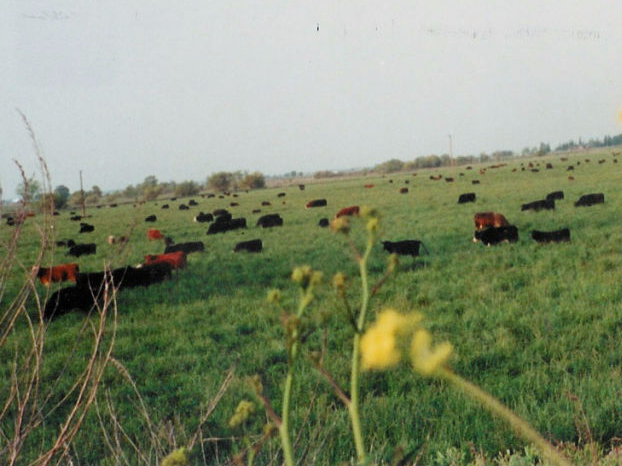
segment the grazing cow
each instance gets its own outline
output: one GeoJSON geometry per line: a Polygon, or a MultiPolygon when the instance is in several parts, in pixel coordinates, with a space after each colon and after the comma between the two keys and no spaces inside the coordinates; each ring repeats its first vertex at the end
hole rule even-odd
{"type": "Polygon", "coordinates": [[[224,218],[220,216],[215,222],[210,225],[207,234],[209,235],[219,233],[224,233],[224,232],[247,227],[245,218],[233,218],[229,220],[222,219],[224,218]]]}
{"type": "Polygon", "coordinates": [[[298,186],[301,191],[305,189],[305,185],[303,184],[299,184],[298,186]]]}
{"type": "Polygon", "coordinates": [[[145,222],[155,222],[157,219],[156,215],[152,214],[153,215],[150,215],[145,218],[145,222]]]}
{"type": "Polygon", "coordinates": [[[207,193],[207,198],[215,198],[215,194],[213,193],[209,193],[208,195],[207,193]]]}
{"type": "Polygon", "coordinates": [[[399,192],[400,194],[404,194],[408,193],[408,188],[404,187],[402,188],[400,188],[399,192]]]}
{"type": "Polygon", "coordinates": [[[324,228],[329,226],[329,222],[328,218],[321,218],[318,223],[319,226],[324,228]]]}
{"type": "Polygon", "coordinates": [[[458,200],[458,204],[462,204],[466,203],[475,202],[476,198],[476,194],[472,192],[473,193],[465,193],[460,195],[458,200]]]}
{"type": "Polygon", "coordinates": [[[553,169],[553,165],[551,163],[547,163],[546,165],[546,169],[553,169]]]}
{"type": "Polygon", "coordinates": [[[393,179],[389,179],[388,181],[389,183],[393,183],[393,179]]]}
{"type": "Polygon", "coordinates": [[[239,203],[235,202],[231,202],[230,205],[232,207],[240,206],[239,205],[239,203]]]}
{"type": "Polygon", "coordinates": [[[273,214],[269,214],[261,216],[257,221],[256,226],[259,226],[263,228],[266,228],[278,226],[283,226],[283,220],[277,212],[273,214]]]}
{"type": "Polygon", "coordinates": [[[87,243],[85,244],[75,244],[71,246],[67,254],[76,257],[83,255],[96,254],[96,243],[87,243]]]}
{"type": "Polygon", "coordinates": [[[436,181],[441,179],[443,177],[440,175],[435,175],[437,176],[432,175],[431,174],[429,178],[432,180],[435,180],[436,181]]]}
{"type": "Polygon", "coordinates": [[[170,278],[172,274],[172,265],[167,262],[157,262],[159,263],[146,264],[136,268],[129,266],[119,268],[103,272],[94,272],[77,275],[77,286],[86,290],[96,296],[100,295],[106,283],[119,289],[130,288],[141,286],[146,286],[163,281],[166,278],[170,278]]]}
{"type": "Polygon", "coordinates": [[[172,197],[171,196],[170,201],[176,201],[177,199],[177,197],[172,197]]]}
{"type": "Polygon", "coordinates": [[[563,191],[557,191],[547,194],[546,199],[558,200],[562,200],[564,199],[564,195],[563,191]]]}
{"type": "Polygon", "coordinates": [[[570,181],[574,181],[576,179],[572,176],[568,176],[568,180],[570,181]]]}
{"type": "Polygon", "coordinates": [[[567,171],[569,171],[574,170],[574,166],[571,165],[567,167],[567,171]]]}
{"type": "Polygon", "coordinates": [[[414,257],[420,256],[419,255],[420,246],[424,248],[422,249],[428,254],[430,253],[422,242],[423,241],[415,240],[404,240],[400,241],[393,242],[389,241],[382,241],[383,248],[390,253],[400,255],[410,255],[414,257]]]}
{"type": "Polygon", "coordinates": [[[184,204],[180,204],[178,207],[179,210],[189,210],[189,207],[188,206],[184,204]]]}
{"type": "Polygon", "coordinates": [[[574,204],[575,207],[580,206],[591,206],[596,204],[600,204],[604,203],[604,193],[595,193],[593,194],[589,194],[581,196],[574,204]]]}
{"type": "Polygon", "coordinates": [[[514,242],[518,241],[518,230],[516,226],[512,225],[504,225],[506,226],[494,227],[490,227],[484,230],[478,230],[474,232],[473,242],[481,241],[485,245],[489,246],[498,244],[502,242],[514,242]]]}
{"type": "Polygon", "coordinates": [[[261,211],[261,209],[253,209],[252,212],[253,214],[260,213],[261,211]]]}
{"type": "Polygon", "coordinates": [[[93,294],[90,290],[76,286],[72,286],[59,289],[49,297],[45,304],[43,316],[45,320],[50,320],[74,309],[78,309],[87,313],[95,304],[95,299],[93,294]]]}
{"type": "Polygon", "coordinates": [[[230,222],[232,219],[232,214],[228,212],[224,213],[220,213],[222,214],[215,216],[215,222],[230,222]]]}
{"type": "Polygon", "coordinates": [[[287,194],[285,192],[281,192],[277,194],[277,197],[283,197],[287,194]]]}
{"type": "Polygon", "coordinates": [[[539,200],[524,204],[521,205],[521,211],[533,210],[534,211],[547,210],[551,210],[555,209],[555,199],[545,199],[543,200],[539,200]]]}
{"type": "Polygon", "coordinates": [[[570,231],[568,228],[562,229],[548,232],[544,231],[533,230],[531,233],[532,238],[536,241],[540,243],[559,242],[565,242],[570,241],[570,231]]]}
{"type": "Polygon", "coordinates": [[[92,232],[94,231],[94,226],[86,223],[80,223],[80,228],[79,233],[92,232]]]}
{"type": "Polygon", "coordinates": [[[191,206],[197,206],[198,204],[194,199],[190,199],[188,202],[188,205],[191,206]]]}
{"type": "Polygon", "coordinates": [[[251,240],[237,243],[234,248],[234,252],[246,251],[256,253],[261,252],[263,247],[261,239],[255,239],[251,240]]]}
{"type": "Polygon", "coordinates": [[[478,180],[472,180],[472,183],[473,185],[480,184],[480,181],[478,180]]]}
{"type": "Polygon", "coordinates": [[[358,216],[359,214],[359,207],[357,204],[356,206],[352,206],[343,208],[336,213],[335,218],[338,218],[344,216],[358,216]]]}
{"type": "Polygon", "coordinates": [[[536,173],[540,172],[539,171],[539,170],[540,169],[535,168],[531,169],[531,172],[536,173]]]}
{"type": "Polygon", "coordinates": [[[169,204],[163,204],[161,207],[161,209],[169,209],[169,204]]]}
{"type": "Polygon", "coordinates": [[[404,183],[405,184],[409,184],[409,180],[405,180],[404,183]]]}
{"type": "Polygon", "coordinates": [[[204,251],[204,244],[200,240],[195,242],[190,242],[175,244],[170,244],[165,247],[164,253],[166,254],[181,251],[185,253],[186,255],[195,252],[200,252],[204,251]]]}
{"type": "Polygon", "coordinates": [[[38,266],[33,266],[33,271],[40,280],[43,285],[48,286],[52,282],[61,282],[69,280],[76,282],[76,275],[78,274],[79,270],[78,264],[74,263],[68,263],[47,268],[38,266]]]}
{"type": "Polygon", "coordinates": [[[194,217],[194,221],[200,223],[210,222],[214,220],[214,216],[210,213],[204,214],[206,213],[200,212],[199,214],[194,217]]]}
{"type": "Polygon", "coordinates": [[[495,227],[508,226],[509,223],[505,217],[501,214],[493,212],[481,212],[474,215],[474,222],[476,230],[481,230],[488,227],[495,227]]]}
{"type": "Polygon", "coordinates": [[[234,193],[232,196],[236,198],[239,197],[237,193],[234,193]]]}
{"type": "Polygon", "coordinates": [[[366,184],[365,183],[364,188],[369,189],[373,188],[374,186],[374,184],[366,184]]]}
{"type": "Polygon", "coordinates": [[[57,241],[55,242],[56,246],[61,247],[70,247],[75,245],[76,244],[74,240],[70,239],[68,240],[63,240],[57,241]]]}
{"type": "Polygon", "coordinates": [[[306,204],[306,208],[312,208],[325,206],[328,204],[327,203],[326,199],[315,199],[310,201],[306,204]]]}
{"type": "Polygon", "coordinates": [[[216,217],[222,216],[225,215],[230,215],[230,213],[225,209],[216,209],[213,211],[213,215],[216,217]]]}
{"type": "Polygon", "coordinates": [[[116,203],[112,203],[107,207],[111,208],[115,208],[118,207],[118,204],[116,203]]]}
{"type": "Polygon", "coordinates": [[[160,240],[164,238],[162,234],[159,230],[155,229],[149,229],[147,232],[147,236],[149,241],[156,240],[160,240]]]}
{"type": "Polygon", "coordinates": [[[263,206],[269,206],[272,204],[268,201],[262,201],[261,204],[263,206]]]}
{"type": "Polygon", "coordinates": [[[115,236],[111,235],[109,235],[107,239],[108,244],[113,245],[116,243],[116,239],[115,236]]]}
{"type": "Polygon", "coordinates": [[[180,251],[173,252],[164,254],[154,255],[149,254],[144,256],[145,260],[145,264],[162,263],[162,262],[171,264],[174,269],[178,269],[185,268],[186,264],[186,255],[184,251],[180,250],[180,251]]]}
{"type": "Polygon", "coordinates": [[[445,181],[448,182],[453,182],[454,180],[454,178],[452,177],[445,177],[445,181]]]}
{"type": "Polygon", "coordinates": [[[80,215],[74,215],[70,217],[70,220],[73,221],[78,221],[82,220],[83,217],[80,215]]]}

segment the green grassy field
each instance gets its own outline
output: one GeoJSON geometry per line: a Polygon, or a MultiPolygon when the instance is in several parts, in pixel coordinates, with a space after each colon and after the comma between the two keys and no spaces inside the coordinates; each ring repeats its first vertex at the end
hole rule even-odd
{"type": "MultiPolygon", "coordinates": [[[[565,163],[556,155],[538,159],[540,172],[521,171],[522,158],[483,174],[465,167],[308,184],[303,192],[297,186],[240,193],[238,198],[196,198],[200,206],[181,212],[173,201],[169,210],[161,210],[161,202],[89,210],[95,232],[78,235],[78,226],[65,211],[54,219],[54,238],[98,243],[98,254],[77,259],[82,272],[141,262],[144,254],[163,252],[162,242],[147,242],[146,229],[157,228],[177,242],[204,240],[206,251],[188,255],[188,267],[163,284],[120,292],[117,299],[116,338],[112,354],[129,372],[149,414],[147,422],[132,384],[114,365],[108,365],[96,399],[70,449],[75,464],[115,464],[122,450],[129,464],[156,463],[160,454],[187,443],[230,368],[235,367],[234,378],[201,431],[202,440],[191,452],[192,463],[225,464],[243,447],[242,436],[258,438],[267,419],[260,404],[242,432],[227,425],[240,399],[255,399],[246,377],[260,374],[266,394],[278,413],[287,361],[280,310],[265,301],[268,289],[279,288],[285,309],[295,310],[297,291],[289,278],[294,265],[308,264],[326,276],[309,317],[318,327],[304,344],[299,377],[295,380],[291,423],[296,456],[302,463],[335,464],[356,458],[347,413],[331,389],[306,360],[309,353],[320,349],[324,332],[327,339],[325,365],[339,384],[348,387],[352,334],[343,306],[330,286],[330,276],[341,270],[351,279],[350,300],[356,305],[358,293],[357,267],[344,237],[316,225],[320,217],[332,217],[342,207],[356,204],[376,207],[381,213],[381,240],[421,239],[431,254],[402,259],[397,271],[372,299],[370,319],[384,307],[425,313],[425,324],[439,340],[451,340],[456,350],[449,363],[453,370],[496,396],[552,442],[586,443],[593,438],[605,451],[621,436],[622,400],[620,334],[622,327],[622,202],[621,169],[608,152],[573,155],[565,163]],[[519,243],[487,247],[472,243],[474,212],[498,211],[519,228],[519,243]],[[249,229],[206,236],[207,225],[192,222],[193,215],[223,207],[248,220],[249,229]],[[531,229],[550,230],[570,227],[572,242],[539,246],[530,237],[531,229]],[[553,211],[521,212],[520,205],[561,189],[565,195],[553,211]],[[265,250],[260,254],[232,253],[235,242],[261,237],[265,250]],[[280,212],[285,226],[263,230],[254,226],[260,214],[280,212]],[[604,192],[605,204],[585,208],[572,206],[581,194],[604,192]],[[131,240],[124,249],[106,244],[107,235],[129,235],[131,240]],[[476,192],[476,203],[457,205],[458,195],[465,192],[476,192]],[[306,201],[326,197],[328,207],[304,209],[306,201]],[[435,172],[456,178],[453,183],[428,179],[435,172]],[[154,212],[159,219],[153,225],[142,220],[154,212]],[[566,166],[581,161],[572,173],[566,166]],[[400,187],[409,187],[408,194],[399,194],[400,187]],[[111,411],[120,425],[114,428],[111,411]],[[266,199],[272,206],[259,206],[266,199]]],[[[444,383],[419,377],[405,363],[392,371],[362,373],[361,408],[365,444],[373,461],[389,461],[397,448],[420,455],[420,464],[451,464],[444,453],[455,447],[468,462],[476,450],[492,459],[498,452],[522,450],[525,444],[505,424],[444,383]]],[[[38,396],[48,397],[46,408],[56,406],[24,444],[21,464],[27,464],[54,439],[70,405],[62,402],[92,349],[85,314],[74,311],[49,323],[38,396]]],[[[13,298],[36,259],[40,244],[36,217],[24,225],[16,263],[8,281],[2,307],[13,298]]],[[[9,381],[17,349],[27,347],[30,336],[22,317],[0,351],[0,378],[9,381]]],[[[369,261],[372,283],[382,276],[388,256],[377,244],[369,261]]],[[[278,438],[273,438],[258,452],[257,464],[280,463],[278,438]]],[[[46,251],[42,264],[70,262],[62,247],[46,251]]],[[[10,408],[1,420],[3,442],[15,432],[10,408]]],[[[356,245],[364,242],[363,224],[350,233],[356,245]]],[[[14,229],[1,225],[0,238],[5,245],[14,229]]],[[[0,400],[9,399],[10,383],[0,384],[0,400]]],[[[27,300],[27,312],[36,316],[35,298],[27,300]]],[[[43,301],[47,289],[37,282],[36,289],[43,301]]]]}

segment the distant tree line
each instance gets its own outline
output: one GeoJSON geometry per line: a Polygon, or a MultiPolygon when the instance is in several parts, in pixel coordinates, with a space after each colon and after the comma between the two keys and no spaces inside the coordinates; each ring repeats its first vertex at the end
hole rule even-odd
{"type": "Polygon", "coordinates": [[[558,145],[555,149],[556,152],[563,151],[567,151],[575,149],[588,148],[608,147],[613,146],[622,145],[622,133],[615,136],[604,136],[603,140],[595,139],[590,139],[587,141],[583,141],[580,137],[578,142],[571,140],[562,144],[558,145]]]}

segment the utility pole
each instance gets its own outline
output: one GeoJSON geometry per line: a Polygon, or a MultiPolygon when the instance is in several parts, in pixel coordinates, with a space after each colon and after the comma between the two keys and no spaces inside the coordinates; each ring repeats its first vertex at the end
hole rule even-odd
{"type": "Polygon", "coordinates": [[[85,202],[83,186],[82,174],[82,170],[79,171],[80,177],[81,196],[82,212],[82,216],[84,217],[86,216],[85,207],[85,202]]]}

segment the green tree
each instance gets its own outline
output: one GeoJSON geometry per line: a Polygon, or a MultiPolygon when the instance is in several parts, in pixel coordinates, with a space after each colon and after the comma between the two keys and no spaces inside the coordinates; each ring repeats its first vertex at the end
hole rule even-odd
{"type": "Polygon", "coordinates": [[[233,174],[229,172],[224,172],[220,172],[214,173],[209,177],[207,181],[208,187],[214,190],[219,191],[225,191],[229,190],[232,184],[233,180],[233,174]]]}
{"type": "Polygon", "coordinates": [[[66,206],[70,195],[70,189],[63,185],[60,185],[55,188],[53,195],[54,195],[54,206],[56,209],[60,209],[66,206]]]}
{"type": "Polygon", "coordinates": [[[41,197],[41,190],[40,183],[33,177],[19,184],[16,190],[17,193],[21,198],[23,202],[31,202],[41,197]]]}
{"type": "Polygon", "coordinates": [[[404,162],[398,159],[392,159],[375,166],[375,170],[381,173],[390,173],[402,171],[404,167],[404,162]]]}
{"type": "Polygon", "coordinates": [[[266,184],[265,182],[265,178],[263,174],[257,171],[249,174],[246,174],[242,182],[242,186],[248,189],[260,189],[265,188],[266,184]]]}
{"type": "Polygon", "coordinates": [[[174,192],[176,196],[182,197],[187,196],[196,195],[199,191],[199,186],[197,182],[191,181],[183,181],[175,186],[174,192]]]}
{"type": "Polygon", "coordinates": [[[100,187],[96,185],[94,185],[91,189],[89,195],[97,196],[98,197],[102,197],[103,195],[103,194],[100,187]]]}

